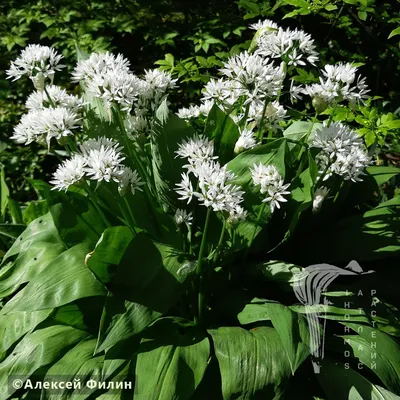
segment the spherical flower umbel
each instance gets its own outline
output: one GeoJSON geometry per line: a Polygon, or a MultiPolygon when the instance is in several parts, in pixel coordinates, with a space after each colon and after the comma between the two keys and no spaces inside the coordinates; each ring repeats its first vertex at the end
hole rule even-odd
{"type": "Polygon", "coordinates": [[[258,48],[255,53],[265,57],[280,58],[289,65],[298,66],[304,66],[308,62],[314,66],[319,57],[313,40],[310,35],[301,30],[296,29],[294,30],[278,28],[276,31],[273,31],[269,34],[260,35],[257,39],[258,48]]]}
{"type": "Polygon", "coordinates": [[[112,181],[119,182],[123,173],[123,168],[122,161],[126,158],[113,147],[101,146],[100,149],[95,149],[89,150],[86,156],[86,163],[87,165],[85,169],[86,174],[92,179],[100,182],[104,180],[104,181],[108,182],[112,181]]]}
{"type": "Polygon", "coordinates": [[[88,59],[79,61],[76,66],[72,74],[72,81],[77,83],[79,82],[86,86],[96,77],[105,75],[109,72],[112,71],[120,73],[125,73],[129,72],[129,61],[120,54],[116,56],[108,52],[104,53],[92,53],[88,59]]]}
{"type": "Polygon", "coordinates": [[[285,195],[290,194],[290,191],[285,190],[290,186],[290,183],[285,185],[282,177],[274,165],[264,165],[262,163],[254,164],[253,169],[250,169],[252,175],[252,179],[255,186],[260,186],[260,193],[268,195],[261,201],[264,202],[269,203],[271,212],[272,214],[276,208],[280,209],[280,203],[287,201],[284,196],[285,195]]]}
{"type": "Polygon", "coordinates": [[[86,161],[85,157],[79,154],[75,154],[72,158],[65,161],[58,167],[56,171],[53,175],[53,180],[50,181],[50,183],[55,186],[51,190],[62,190],[67,191],[70,186],[79,183],[83,179],[85,175],[85,171],[86,161]]]}
{"type": "Polygon", "coordinates": [[[333,105],[341,102],[345,100],[351,104],[363,102],[369,97],[368,95],[369,89],[365,82],[365,78],[356,77],[357,68],[348,63],[340,63],[336,65],[325,65],[322,78],[320,76],[320,83],[305,86],[304,93],[312,97],[314,106],[318,112],[322,112],[329,105],[333,105]]]}
{"type": "Polygon", "coordinates": [[[20,122],[14,129],[14,133],[11,139],[13,139],[20,143],[28,144],[35,141],[41,144],[47,144],[48,148],[50,147],[50,142],[54,137],[57,141],[66,136],[73,135],[74,130],[78,129],[81,124],[81,119],[77,114],[66,108],[62,107],[57,107],[53,108],[47,108],[31,111],[22,117],[20,122]]]}
{"type": "Polygon", "coordinates": [[[357,133],[340,123],[333,123],[332,125],[316,131],[314,139],[312,143],[312,147],[320,148],[321,152],[317,155],[316,160],[319,167],[319,176],[325,181],[334,174],[341,176],[346,180],[361,181],[361,177],[364,173],[364,169],[371,163],[371,158],[368,156],[367,151],[362,139],[357,133]]]}
{"type": "Polygon", "coordinates": [[[43,91],[46,79],[49,79],[51,84],[53,83],[54,75],[56,71],[59,71],[66,66],[59,64],[63,56],[59,54],[51,47],[33,44],[28,46],[22,50],[18,58],[11,63],[10,70],[6,71],[7,79],[13,78],[14,81],[20,79],[23,75],[27,75],[33,82],[36,89],[43,91]]]}
{"type": "Polygon", "coordinates": [[[78,114],[82,111],[83,103],[81,99],[77,96],[68,94],[65,90],[55,85],[51,85],[46,88],[46,91],[36,91],[31,94],[28,98],[26,102],[26,108],[29,110],[40,110],[44,108],[64,107],[77,114],[78,114]]]}
{"type": "Polygon", "coordinates": [[[266,59],[255,54],[250,54],[246,51],[231,57],[221,70],[223,74],[240,85],[240,94],[257,98],[271,97],[276,95],[282,87],[282,83],[284,76],[284,74],[281,68],[275,66],[266,59]]]}

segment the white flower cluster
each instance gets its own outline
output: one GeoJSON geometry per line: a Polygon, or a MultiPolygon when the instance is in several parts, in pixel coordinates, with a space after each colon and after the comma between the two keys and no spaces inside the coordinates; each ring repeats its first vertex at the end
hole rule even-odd
{"type": "MultiPolygon", "coordinates": [[[[92,96],[103,100],[105,105],[108,109],[115,105],[119,105],[122,110],[130,113],[135,104],[134,118],[137,119],[143,118],[149,111],[154,112],[164,99],[166,91],[174,87],[176,80],[172,79],[170,74],[157,70],[148,70],[142,79],[130,72],[129,68],[130,62],[119,54],[116,56],[107,52],[105,53],[94,53],[86,60],[79,61],[73,72],[72,77],[73,82],[80,82],[84,87],[87,93],[92,96]]],[[[137,127],[143,128],[143,124],[133,122],[131,125],[133,130],[129,133],[137,133],[137,127]]]]}
{"type": "Polygon", "coordinates": [[[356,79],[357,68],[348,63],[340,63],[336,65],[325,65],[323,73],[323,77],[320,77],[320,83],[316,84],[308,85],[303,89],[304,94],[309,95],[313,100],[314,106],[318,112],[319,109],[323,111],[327,106],[331,106],[339,103],[343,101],[347,101],[351,104],[362,102],[369,97],[368,94],[369,90],[365,82],[365,78],[361,78],[360,76],[356,79]]]}
{"type": "Polygon", "coordinates": [[[53,83],[54,75],[56,71],[59,71],[66,66],[59,64],[63,56],[59,54],[51,47],[38,45],[29,45],[24,49],[22,50],[18,58],[11,63],[11,68],[5,73],[8,75],[8,79],[13,78],[14,81],[20,79],[23,75],[27,75],[33,82],[36,89],[43,91],[46,79],[50,80],[51,84],[53,83]]]}
{"type": "Polygon", "coordinates": [[[102,99],[106,107],[109,108],[115,104],[120,105],[121,109],[130,112],[134,101],[141,90],[140,79],[138,78],[129,71],[129,61],[119,54],[116,56],[108,52],[106,53],[93,53],[88,59],[79,61],[72,74],[72,81],[81,83],[85,89],[87,94],[102,99]]]}
{"type": "Polygon", "coordinates": [[[233,88],[237,87],[234,91],[238,97],[243,96],[247,98],[245,104],[250,103],[253,99],[262,100],[266,98],[270,98],[276,96],[281,88],[284,77],[284,73],[280,67],[276,67],[273,63],[269,62],[269,59],[256,54],[250,54],[246,51],[230,58],[220,71],[232,82],[234,82],[233,88]]]}
{"type": "Polygon", "coordinates": [[[234,152],[237,154],[242,152],[246,150],[254,148],[258,144],[254,136],[254,134],[252,130],[248,128],[243,128],[245,129],[240,129],[240,135],[235,145],[234,152]]]}
{"type": "Polygon", "coordinates": [[[74,134],[73,132],[81,126],[81,118],[73,111],[67,108],[61,107],[37,109],[23,115],[19,124],[14,127],[14,134],[10,137],[18,143],[25,144],[29,144],[33,142],[37,142],[41,144],[47,144],[48,148],[50,147],[50,143],[53,138],[59,141],[63,138],[74,134]]]}
{"type": "Polygon", "coordinates": [[[41,110],[45,108],[56,107],[62,107],[67,109],[77,114],[81,113],[83,105],[83,101],[78,96],[69,94],[63,89],[55,85],[51,85],[46,87],[46,91],[36,91],[31,94],[28,98],[25,105],[27,109],[31,111],[36,110],[41,110]]]}
{"type": "Polygon", "coordinates": [[[360,136],[355,132],[351,130],[346,126],[340,123],[333,123],[332,125],[316,131],[312,146],[321,149],[321,152],[317,155],[316,160],[319,166],[319,171],[320,175],[324,181],[334,174],[341,176],[346,180],[361,181],[361,177],[364,173],[364,169],[371,164],[371,159],[368,155],[367,151],[360,136]]]}
{"type": "Polygon", "coordinates": [[[289,194],[291,192],[286,190],[291,184],[285,184],[283,179],[274,165],[264,165],[260,162],[258,165],[254,163],[253,169],[250,169],[252,175],[252,179],[255,186],[260,186],[260,194],[268,194],[262,201],[270,204],[270,209],[272,214],[276,208],[280,209],[280,202],[284,202],[288,201],[282,196],[289,194]]]}
{"type": "Polygon", "coordinates": [[[80,145],[80,151],[70,159],[65,161],[61,164],[53,175],[53,180],[49,182],[54,185],[54,189],[63,190],[67,191],[70,185],[80,184],[85,178],[99,182],[109,182],[113,181],[118,183],[118,188],[121,195],[125,195],[129,187],[133,194],[143,185],[139,178],[137,171],[133,171],[129,167],[125,167],[122,163],[125,158],[121,152],[122,149],[117,142],[104,137],[96,139],[92,139],[80,145]]]}
{"type": "Polygon", "coordinates": [[[177,209],[175,215],[174,214],[174,219],[176,224],[179,225],[185,224],[190,225],[192,224],[193,217],[191,212],[188,213],[186,210],[182,209],[177,209]]]}
{"type": "Polygon", "coordinates": [[[238,220],[245,216],[244,210],[240,207],[243,197],[244,192],[237,186],[229,182],[236,177],[232,172],[226,170],[226,166],[222,167],[213,155],[213,142],[205,138],[195,137],[184,141],[176,152],[179,157],[187,159],[189,163],[185,166],[189,171],[182,174],[182,182],[176,185],[176,191],[180,196],[179,200],[187,200],[189,204],[193,197],[198,198],[201,204],[207,207],[211,207],[214,211],[223,211],[229,213],[229,215],[238,220]],[[194,190],[191,178],[192,176],[198,180],[198,189],[194,190]]]}

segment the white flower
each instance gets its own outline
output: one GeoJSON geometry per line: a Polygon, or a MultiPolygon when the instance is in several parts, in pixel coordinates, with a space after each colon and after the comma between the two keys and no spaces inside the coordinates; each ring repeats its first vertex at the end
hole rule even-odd
{"type": "Polygon", "coordinates": [[[320,102],[324,102],[328,105],[346,100],[353,104],[357,102],[362,102],[369,97],[367,93],[369,92],[367,85],[365,83],[365,78],[361,78],[360,76],[356,79],[357,68],[348,63],[340,63],[336,65],[325,65],[323,73],[323,77],[320,77],[320,83],[318,84],[307,85],[304,89],[304,93],[310,96],[320,102]]]}
{"type": "Polygon", "coordinates": [[[361,137],[354,131],[353,131],[348,127],[340,123],[333,123],[328,127],[323,127],[315,132],[315,135],[312,143],[312,147],[320,148],[326,152],[330,154],[334,153],[334,154],[348,150],[354,146],[358,146],[362,145],[363,141],[361,137]]]}
{"type": "Polygon", "coordinates": [[[257,144],[257,142],[251,129],[246,128],[244,129],[240,129],[240,135],[235,145],[234,152],[237,154],[244,151],[248,149],[254,148],[257,144]]]}
{"type": "Polygon", "coordinates": [[[200,104],[199,109],[200,114],[204,116],[208,116],[209,113],[214,104],[214,101],[212,100],[205,100],[200,104]]]}
{"type": "Polygon", "coordinates": [[[368,155],[363,141],[359,135],[344,125],[339,123],[334,123],[329,127],[325,127],[316,131],[314,139],[312,143],[312,147],[316,147],[322,150],[316,157],[316,161],[319,167],[319,174],[325,182],[333,173],[341,176],[346,180],[361,181],[360,176],[364,174],[364,169],[372,162],[368,155]]]}
{"type": "Polygon", "coordinates": [[[102,75],[95,76],[88,84],[87,93],[95,97],[101,98],[104,102],[106,107],[109,108],[113,105],[116,104],[120,105],[121,110],[128,112],[131,110],[134,102],[141,93],[143,86],[141,80],[130,72],[121,71],[115,70],[117,71],[109,71],[102,75]]]}
{"type": "Polygon", "coordinates": [[[11,138],[15,140],[19,143],[23,143],[28,144],[34,141],[43,144],[47,143],[49,148],[52,137],[59,140],[63,137],[73,135],[73,131],[80,127],[80,118],[73,112],[63,107],[57,107],[55,108],[45,108],[40,110],[32,111],[22,117],[20,122],[14,129],[14,134],[11,138]]]}
{"type": "Polygon", "coordinates": [[[290,184],[286,184],[278,187],[269,187],[267,192],[269,196],[262,200],[262,202],[266,202],[270,204],[270,209],[272,214],[276,208],[280,209],[280,202],[287,202],[287,201],[283,196],[283,195],[290,194],[290,191],[286,191],[290,184]]]}
{"type": "Polygon", "coordinates": [[[177,184],[176,185],[176,193],[180,195],[179,200],[186,200],[187,198],[188,202],[187,203],[189,204],[193,197],[194,193],[193,187],[188,173],[182,173],[182,179],[181,183],[177,184]]]}
{"type": "Polygon", "coordinates": [[[276,208],[280,209],[280,202],[285,202],[287,201],[283,196],[291,192],[286,190],[291,184],[284,184],[283,178],[279,173],[274,165],[263,165],[260,161],[259,165],[254,164],[253,169],[250,169],[252,175],[252,179],[255,186],[260,186],[260,193],[264,194],[267,193],[267,197],[262,200],[262,202],[266,202],[270,204],[270,209],[272,214],[276,208]]]}
{"type": "Polygon", "coordinates": [[[227,223],[232,226],[234,226],[241,222],[245,220],[247,216],[247,211],[243,210],[245,209],[239,205],[237,205],[231,209],[229,213],[229,217],[227,219],[227,223]]]}
{"type": "Polygon", "coordinates": [[[31,94],[28,98],[26,102],[26,106],[28,110],[40,110],[44,108],[57,107],[63,107],[68,109],[77,114],[81,112],[83,104],[82,100],[77,96],[73,95],[69,95],[66,91],[58,86],[51,85],[46,88],[46,91],[36,91],[31,94]],[[48,94],[51,98],[49,100],[48,94]]]}
{"type": "Polygon", "coordinates": [[[27,75],[34,82],[35,88],[43,91],[46,78],[53,82],[55,72],[60,70],[66,66],[59,64],[63,56],[59,54],[52,48],[46,46],[36,45],[30,45],[23,49],[18,58],[12,63],[10,69],[5,73],[9,76],[6,79],[13,78],[14,81],[21,78],[23,75],[27,75]]]}
{"type": "Polygon", "coordinates": [[[196,166],[197,164],[213,160],[219,158],[213,155],[214,151],[214,146],[213,141],[211,141],[207,138],[196,135],[192,138],[189,138],[181,143],[177,151],[174,152],[178,155],[175,157],[186,158],[190,164],[183,166],[192,172],[196,170],[196,166]]]}
{"type": "Polygon", "coordinates": [[[137,171],[132,169],[128,167],[123,167],[120,173],[117,173],[118,181],[118,187],[119,193],[123,196],[126,194],[128,189],[130,188],[133,195],[134,195],[136,191],[141,191],[143,190],[139,187],[145,184],[140,178],[137,171]]]}
{"type": "Polygon", "coordinates": [[[120,152],[123,148],[124,147],[120,146],[118,142],[114,140],[103,136],[104,137],[99,137],[95,139],[89,139],[83,143],[79,145],[79,147],[80,151],[83,155],[88,156],[91,150],[99,150],[102,148],[113,148],[116,152],[120,152]]]}
{"type": "Polygon", "coordinates": [[[145,134],[149,132],[150,130],[150,126],[149,122],[145,117],[141,116],[133,116],[129,114],[125,116],[124,123],[125,128],[128,136],[131,140],[135,141],[138,137],[141,134],[145,134]]]}
{"type": "Polygon", "coordinates": [[[165,92],[169,89],[172,89],[177,87],[176,83],[178,79],[173,79],[171,74],[167,72],[156,69],[150,70],[145,70],[144,80],[148,83],[153,90],[157,90],[165,92]]]}
{"type": "Polygon", "coordinates": [[[65,161],[58,167],[56,171],[53,175],[53,179],[49,182],[55,186],[51,189],[53,190],[58,189],[67,191],[70,186],[80,182],[83,178],[85,174],[85,168],[86,162],[85,158],[81,155],[75,155],[70,159],[65,161]]]}
{"type": "Polygon", "coordinates": [[[240,85],[240,94],[252,98],[258,98],[271,97],[276,95],[282,87],[282,83],[284,76],[282,69],[273,65],[269,60],[255,54],[250,54],[246,51],[232,57],[226,62],[221,70],[223,74],[240,85]]]}
{"type": "Polygon", "coordinates": [[[123,169],[122,161],[126,158],[114,147],[102,146],[98,149],[91,149],[86,154],[86,165],[85,171],[90,178],[94,180],[110,182],[112,180],[118,183],[124,170],[123,169]]]}
{"type": "Polygon", "coordinates": [[[302,94],[304,93],[304,89],[301,85],[297,86],[295,85],[293,80],[291,80],[290,93],[289,91],[290,97],[290,101],[291,99],[292,105],[295,101],[300,100],[302,100],[302,94]]]}
{"type": "Polygon", "coordinates": [[[316,52],[314,42],[308,34],[301,30],[294,30],[278,28],[278,31],[273,31],[269,34],[260,35],[257,40],[258,46],[256,53],[261,55],[264,57],[281,58],[289,64],[287,65],[305,65],[305,61],[313,65],[318,59],[318,53],[316,52]]]}
{"type": "Polygon", "coordinates": [[[97,76],[103,76],[111,71],[115,71],[129,73],[129,61],[120,54],[116,56],[108,52],[104,53],[92,53],[90,57],[86,60],[79,61],[72,74],[72,82],[80,82],[86,86],[97,76]]]}
{"type": "Polygon", "coordinates": [[[200,114],[200,110],[198,106],[191,105],[189,108],[182,108],[178,110],[177,115],[178,117],[182,119],[189,120],[194,118],[198,118],[200,114]]]}
{"type": "Polygon", "coordinates": [[[193,217],[191,212],[188,213],[186,210],[182,209],[177,209],[175,214],[174,217],[175,223],[178,225],[184,224],[191,225],[192,223],[193,217]]]}
{"type": "Polygon", "coordinates": [[[314,195],[313,203],[313,207],[312,209],[313,213],[318,213],[320,210],[322,206],[322,204],[324,200],[328,194],[329,193],[329,189],[327,187],[321,186],[316,191],[314,195]]]}
{"type": "Polygon", "coordinates": [[[267,20],[260,20],[256,23],[250,25],[250,29],[257,30],[257,31],[264,28],[268,28],[272,30],[270,31],[276,30],[278,29],[278,25],[274,22],[270,20],[266,19],[267,20]]]}
{"type": "Polygon", "coordinates": [[[264,110],[264,103],[260,101],[254,101],[250,103],[249,114],[249,120],[253,120],[259,125],[261,124],[261,120],[264,120],[263,126],[275,132],[280,128],[279,122],[285,118],[287,112],[284,107],[280,105],[278,101],[270,102],[267,105],[264,110]]]}
{"type": "Polygon", "coordinates": [[[200,192],[194,192],[194,194],[199,200],[201,204],[207,207],[211,207],[215,211],[225,211],[229,212],[242,202],[244,193],[237,185],[233,185],[228,182],[235,177],[234,174],[226,170],[226,165],[221,167],[219,163],[211,161],[197,164],[194,174],[199,180],[199,184],[200,192]]]}
{"type": "Polygon", "coordinates": [[[240,97],[240,93],[233,83],[231,81],[221,78],[218,80],[214,79],[210,79],[204,87],[203,92],[203,101],[210,100],[220,102],[229,102],[231,103],[235,101],[240,97]]]}
{"type": "Polygon", "coordinates": [[[38,127],[38,112],[31,112],[24,114],[21,118],[19,124],[14,127],[14,133],[10,138],[18,143],[27,145],[35,141],[39,140],[41,136],[41,132],[37,129],[38,127]]]}

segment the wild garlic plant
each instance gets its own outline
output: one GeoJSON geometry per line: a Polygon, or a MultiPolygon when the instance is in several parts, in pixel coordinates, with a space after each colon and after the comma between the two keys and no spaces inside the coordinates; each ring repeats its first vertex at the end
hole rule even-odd
{"type": "Polygon", "coordinates": [[[361,181],[367,167],[373,162],[360,136],[350,126],[332,121],[335,110],[340,104],[360,104],[369,96],[365,79],[360,77],[356,67],[343,63],[322,66],[318,82],[300,85],[295,82],[299,69],[318,68],[318,54],[312,38],[303,31],[279,28],[273,21],[265,20],[251,26],[257,32],[249,50],[232,56],[223,65],[220,78],[212,78],[205,86],[199,104],[180,109],[176,115],[168,111],[168,93],[178,86],[170,74],[157,70],[149,70],[138,76],[129,69],[129,61],[119,54],[103,53],[82,56],[73,70],[71,81],[81,86],[73,94],[55,85],[55,74],[66,66],[60,64],[62,57],[52,48],[32,44],[22,51],[7,73],[14,81],[25,75],[32,79],[35,89],[26,102],[27,112],[15,128],[13,139],[22,144],[41,143],[60,157],[60,164],[50,182],[53,190],[85,194],[108,228],[122,224],[128,226],[134,235],[147,234],[157,241],[173,243],[176,250],[186,261],[180,272],[195,276],[187,295],[191,302],[188,317],[202,325],[204,312],[210,308],[208,282],[211,272],[235,260],[244,266],[258,239],[258,251],[270,224],[279,222],[285,233],[261,250],[267,253],[275,250],[291,238],[301,218],[317,218],[327,202],[327,209],[337,205],[340,193],[346,183],[361,181]],[[325,112],[329,107],[332,111],[328,116],[325,112]]]}

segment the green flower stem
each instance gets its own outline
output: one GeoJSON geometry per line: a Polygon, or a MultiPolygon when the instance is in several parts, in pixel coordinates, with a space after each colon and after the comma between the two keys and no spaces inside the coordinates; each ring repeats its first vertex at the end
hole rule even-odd
{"type": "Polygon", "coordinates": [[[123,199],[127,209],[128,210],[129,218],[131,222],[133,230],[137,233],[135,229],[135,226],[138,226],[136,221],[129,203],[126,197],[127,196],[123,196],[123,199]]]}
{"type": "Polygon", "coordinates": [[[203,316],[204,292],[204,282],[203,259],[206,246],[207,236],[208,229],[211,212],[211,208],[208,208],[204,227],[203,232],[196,269],[196,275],[198,282],[198,313],[195,317],[195,323],[197,326],[201,324],[203,316]]]}
{"type": "Polygon", "coordinates": [[[334,198],[333,203],[334,205],[338,200],[339,198],[343,188],[344,188],[345,183],[345,179],[344,181],[343,179],[338,190],[334,198]]]}
{"type": "MultiPolygon", "coordinates": [[[[128,136],[125,128],[121,111],[118,109],[114,108],[114,113],[123,136],[126,149],[127,147],[128,154],[134,165],[138,170],[141,176],[142,180],[148,184],[151,180],[146,170],[141,161],[134,151],[132,151],[130,140],[128,136]]],[[[146,194],[148,194],[148,189],[145,185],[146,194]]]]}
{"type": "Polygon", "coordinates": [[[111,223],[110,223],[105,215],[99,206],[97,200],[97,196],[93,190],[91,189],[89,184],[85,181],[85,190],[86,190],[96,209],[102,218],[108,228],[113,226],[112,225],[111,223]]]}
{"type": "Polygon", "coordinates": [[[262,131],[264,123],[266,109],[268,104],[268,99],[266,99],[264,103],[264,104],[261,121],[260,120],[259,135],[259,140],[260,144],[262,144],[263,138],[263,131],[262,131]]]}
{"type": "Polygon", "coordinates": [[[219,251],[222,245],[226,230],[226,219],[224,219],[224,220],[220,236],[216,249],[213,259],[213,262],[216,262],[218,254],[219,251]]]}
{"type": "Polygon", "coordinates": [[[51,106],[55,108],[56,107],[55,104],[49,94],[47,90],[46,86],[44,86],[44,90],[51,105],[51,106]]]}

